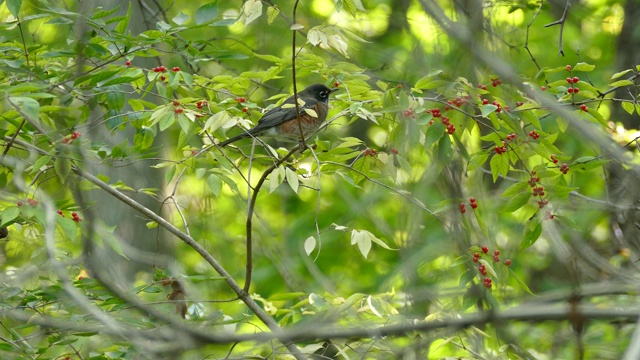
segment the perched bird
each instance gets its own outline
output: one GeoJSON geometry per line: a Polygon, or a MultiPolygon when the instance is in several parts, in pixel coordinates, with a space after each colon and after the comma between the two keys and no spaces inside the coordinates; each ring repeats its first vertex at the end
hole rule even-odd
{"type": "MultiPolygon", "coordinates": [[[[300,141],[300,129],[296,115],[295,98],[292,96],[285,100],[283,104],[272,109],[267,112],[261,117],[256,126],[234,137],[228,139],[220,143],[219,146],[223,147],[242,138],[253,137],[262,135],[276,138],[281,140],[300,141]]],[[[328,107],[329,95],[339,89],[337,88],[331,89],[322,84],[315,84],[306,88],[298,93],[298,99],[303,101],[304,105],[299,105],[300,120],[300,124],[302,128],[302,132],[305,138],[315,132],[325,120],[328,112],[328,107]]]]}

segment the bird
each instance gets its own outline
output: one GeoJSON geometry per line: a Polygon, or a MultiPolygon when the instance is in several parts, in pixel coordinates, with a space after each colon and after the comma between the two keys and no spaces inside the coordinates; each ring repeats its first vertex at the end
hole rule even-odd
{"type": "MultiPolygon", "coordinates": [[[[287,141],[301,141],[300,136],[300,128],[296,115],[295,98],[292,96],[285,100],[283,104],[268,111],[260,118],[257,124],[253,127],[236,136],[219,143],[219,147],[223,147],[236,141],[243,138],[259,136],[264,135],[287,141]]],[[[305,138],[313,134],[325,120],[328,112],[328,107],[329,95],[339,89],[337,88],[329,88],[322,84],[313,84],[298,93],[298,99],[303,101],[304,105],[299,105],[300,123],[303,134],[305,138]]]]}

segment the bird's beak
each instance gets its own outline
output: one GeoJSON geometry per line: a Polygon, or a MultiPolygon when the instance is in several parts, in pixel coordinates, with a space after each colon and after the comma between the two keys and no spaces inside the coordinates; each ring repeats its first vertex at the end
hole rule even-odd
{"type": "Polygon", "coordinates": [[[335,88],[330,89],[330,93],[337,92],[335,91],[341,90],[337,87],[335,88]]]}

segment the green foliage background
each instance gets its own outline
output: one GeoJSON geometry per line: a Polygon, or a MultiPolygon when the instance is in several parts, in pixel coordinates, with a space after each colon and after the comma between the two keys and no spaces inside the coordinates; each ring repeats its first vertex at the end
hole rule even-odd
{"type": "Polygon", "coordinates": [[[3,240],[0,351],[6,359],[271,358],[303,357],[292,346],[321,358],[581,358],[618,359],[628,346],[637,313],[632,285],[637,276],[638,231],[618,234],[620,219],[637,212],[634,194],[624,192],[637,176],[636,150],[627,146],[634,136],[614,114],[637,116],[637,69],[616,66],[616,41],[626,15],[620,2],[587,1],[571,8],[562,32],[564,56],[558,55],[559,26],[543,27],[561,17],[564,5],[529,1],[464,3],[372,0],[300,1],[293,17],[293,2],[209,1],[106,4],[5,0],[0,7],[2,54],[0,58],[0,133],[3,137],[0,220],[10,233],[3,240]],[[288,153],[293,144],[240,142],[224,149],[213,145],[258,122],[263,109],[273,107],[293,92],[292,25],[296,23],[295,80],[298,89],[317,82],[341,88],[331,100],[330,121],[304,152],[288,153]],[[249,296],[229,285],[231,280],[244,286],[247,260],[247,213],[255,209],[251,222],[253,273],[249,296]],[[428,11],[428,4],[440,5],[469,38],[457,38],[428,11]],[[509,313],[510,308],[532,322],[483,319],[456,326],[456,317],[509,313]],[[195,242],[188,246],[156,218],[138,211],[143,205],[166,220],[195,242]],[[290,338],[278,342],[250,336],[270,331],[278,336],[280,326],[290,338]],[[397,325],[401,330],[383,338],[366,331],[397,325]],[[200,250],[208,252],[230,275],[227,282],[200,250]],[[579,77],[577,95],[567,94],[567,78],[579,77]],[[624,177],[612,177],[611,163],[625,167],[624,177]],[[247,183],[260,188],[254,208],[247,183]],[[530,181],[544,188],[545,195],[533,196],[530,181]],[[436,108],[456,127],[450,134],[436,108]],[[486,52],[496,63],[486,62],[473,51],[486,52]],[[251,303],[258,305],[274,323],[257,314],[251,303]],[[623,309],[616,315],[605,316],[597,310],[623,309]],[[120,203],[121,193],[142,204],[120,203]],[[186,320],[176,315],[186,303],[186,320]],[[440,322],[438,329],[416,329],[440,322]],[[621,97],[612,94],[618,88],[627,92],[621,97]],[[575,316],[578,303],[587,310],[575,316]],[[336,335],[353,329],[361,334],[336,335]]]}

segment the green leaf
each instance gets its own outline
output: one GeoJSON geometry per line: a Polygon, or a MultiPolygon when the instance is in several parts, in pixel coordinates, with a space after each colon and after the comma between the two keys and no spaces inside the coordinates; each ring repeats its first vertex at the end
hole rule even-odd
{"type": "Polygon", "coordinates": [[[573,71],[576,71],[589,72],[595,69],[596,66],[582,62],[580,62],[573,67],[573,71]]]}
{"type": "Polygon", "coordinates": [[[120,243],[117,238],[113,235],[111,230],[108,230],[103,228],[100,232],[100,236],[103,242],[112,250],[117,254],[126,259],[128,259],[124,252],[120,243]]]}
{"type": "Polygon", "coordinates": [[[5,208],[2,212],[2,216],[0,226],[4,226],[10,222],[17,218],[20,213],[20,208],[16,206],[12,206],[5,208]]]}
{"type": "Polygon", "coordinates": [[[519,194],[525,191],[529,191],[530,185],[525,181],[521,181],[512,185],[504,191],[501,195],[502,196],[507,197],[511,197],[519,194]]]}
{"type": "Polygon", "coordinates": [[[195,13],[195,23],[199,25],[210,22],[218,17],[218,4],[217,6],[218,1],[217,0],[206,4],[198,8],[195,13]]]}
{"type": "Polygon", "coordinates": [[[513,212],[517,210],[523,206],[527,204],[532,195],[532,193],[528,191],[522,192],[510,198],[506,206],[500,210],[503,212],[513,212]]]}
{"type": "Polygon", "coordinates": [[[524,249],[529,247],[535,243],[539,237],[541,233],[542,229],[541,224],[539,220],[531,220],[536,222],[534,226],[527,226],[527,229],[525,231],[525,237],[523,243],[521,244],[521,248],[524,249]]]}
{"type": "Polygon", "coordinates": [[[634,70],[632,69],[628,69],[620,72],[618,72],[612,75],[611,80],[614,80],[634,70]]]}
{"type": "Polygon", "coordinates": [[[443,163],[448,163],[453,156],[453,151],[451,145],[451,141],[449,136],[443,136],[439,141],[436,153],[438,160],[443,163]]]}
{"type": "Polygon", "coordinates": [[[36,173],[42,169],[52,158],[52,156],[46,155],[41,157],[40,157],[36,160],[32,166],[30,173],[32,175],[36,173]]]}
{"type": "Polygon", "coordinates": [[[621,105],[624,110],[630,115],[631,115],[634,113],[635,107],[633,103],[629,102],[621,102],[621,105]]]}
{"type": "Polygon", "coordinates": [[[351,245],[357,244],[359,250],[365,259],[366,259],[370,250],[372,246],[370,237],[368,232],[364,231],[353,230],[351,234],[351,245]]]}
{"type": "Polygon", "coordinates": [[[54,168],[56,172],[56,173],[60,178],[63,183],[66,182],[66,178],[67,178],[71,171],[71,162],[68,158],[58,157],[54,162],[54,168]]]}
{"type": "MultiPolygon", "coordinates": [[[[249,24],[261,16],[263,4],[260,0],[247,0],[243,5],[242,14],[240,19],[244,24],[245,26],[249,24]]],[[[293,24],[296,25],[298,24],[293,24]]]]}
{"type": "Polygon", "coordinates": [[[295,193],[298,193],[299,184],[299,180],[296,173],[292,170],[287,167],[286,169],[285,167],[285,173],[287,182],[291,188],[295,193]]]}
{"type": "Polygon", "coordinates": [[[172,19],[173,22],[178,25],[184,25],[190,18],[190,16],[185,14],[182,12],[181,11],[178,15],[173,18],[172,19]]]}
{"type": "Polygon", "coordinates": [[[431,147],[431,146],[439,141],[443,137],[445,128],[441,122],[435,122],[427,128],[424,145],[427,148],[431,147]]]}
{"type": "Polygon", "coordinates": [[[497,106],[496,106],[492,104],[486,104],[481,106],[481,113],[482,117],[486,117],[497,110],[497,106]]]}
{"type": "Polygon", "coordinates": [[[490,167],[494,183],[500,175],[505,176],[508,174],[509,168],[509,157],[504,154],[495,154],[490,161],[490,167]]]}
{"type": "Polygon", "coordinates": [[[118,8],[117,6],[109,10],[100,10],[95,13],[92,17],[92,19],[99,19],[108,16],[112,14],[118,10],[118,8]]]}
{"type": "Polygon", "coordinates": [[[22,3],[22,0],[6,0],[6,5],[10,12],[15,18],[19,18],[19,14],[22,3]]]}
{"type": "Polygon", "coordinates": [[[115,31],[121,34],[124,34],[129,24],[130,19],[132,10],[132,2],[129,2],[129,5],[127,13],[123,20],[121,20],[115,28],[115,31]]]}
{"type": "Polygon", "coordinates": [[[214,174],[210,174],[207,178],[207,183],[214,196],[218,197],[222,188],[222,181],[219,177],[214,174]]]}
{"type": "Polygon", "coordinates": [[[285,176],[286,169],[282,166],[281,166],[277,168],[270,174],[269,185],[269,193],[271,193],[284,181],[286,174],[285,176]]]}
{"type": "Polygon", "coordinates": [[[267,20],[269,25],[271,25],[275,20],[279,14],[280,12],[279,7],[278,9],[277,5],[273,5],[275,6],[270,6],[267,10],[267,20]]]}
{"type": "Polygon", "coordinates": [[[635,84],[632,81],[628,80],[620,80],[609,84],[609,85],[613,87],[617,87],[630,86],[635,84]]]}
{"type": "Polygon", "coordinates": [[[67,236],[70,240],[75,240],[77,236],[77,226],[76,222],[69,218],[63,217],[59,215],[56,215],[56,222],[67,236]]]}
{"type": "Polygon", "coordinates": [[[522,289],[523,290],[531,295],[533,295],[535,296],[524,281],[518,277],[516,273],[510,268],[508,268],[509,272],[509,276],[513,278],[516,282],[522,289]]]}
{"type": "Polygon", "coordinates": [[[21,112],[28,117],[31,121],[39,121],[39,117],[40,105],[37,101],[31,98],[27,97],[10,97],[10,101],[14,104],[19,107],[21,112]]]}
{"type": "Polygon", "coordinates": [[[304,247],[305,253],[306,253],[308,257],[313,251],[316,247],[317,242],[314,236],[311,236],[307,238],[304,243],[304,247]]]}
{"type": "Polygon", "coordinates": [[[573,161],[570,167],[571,170],[580,171],[588,171],[602,166],[610,162],[606,159],[588,156],[584,156],[586,157],[581,157],[573,161]]]}
{"type": "Polygon", "coordinates": [[[155,133],[152,128],[144,126],[137,130],[134,136],[134,143],[137,149],[142,150],[148,149],[153,143],[155,137],[155,133]]]}

